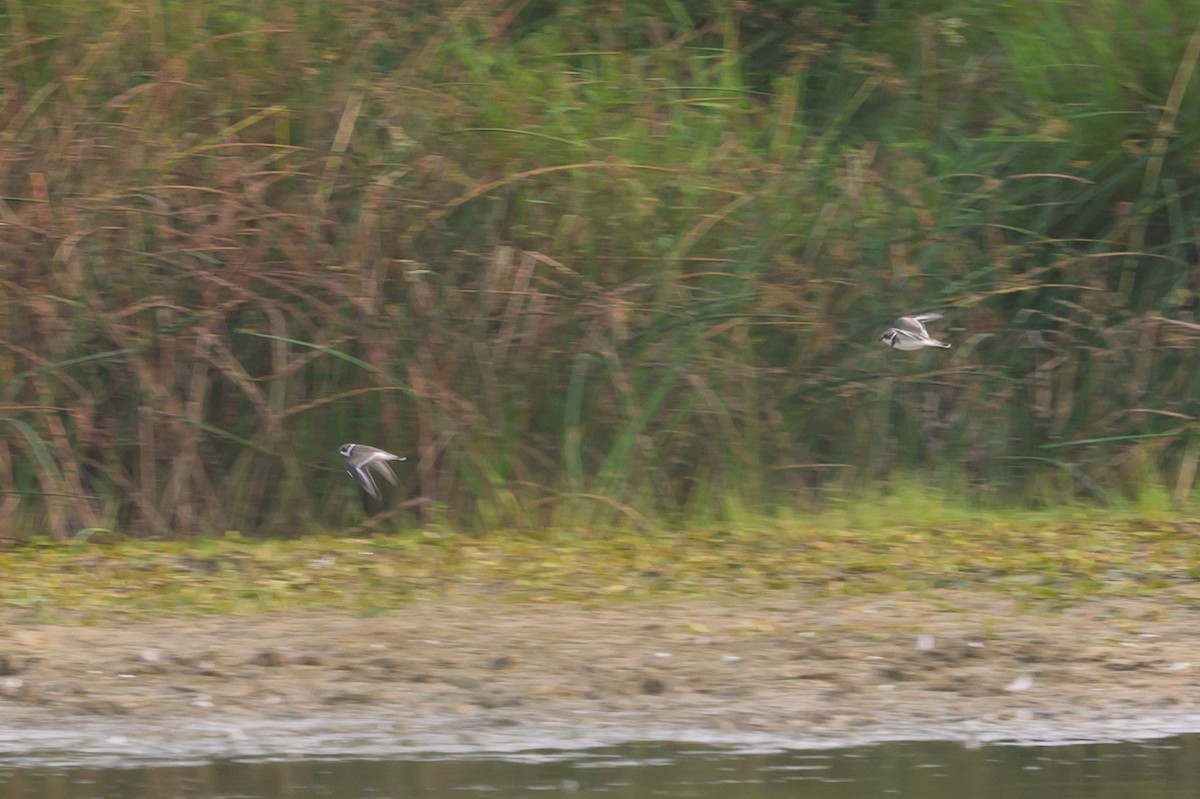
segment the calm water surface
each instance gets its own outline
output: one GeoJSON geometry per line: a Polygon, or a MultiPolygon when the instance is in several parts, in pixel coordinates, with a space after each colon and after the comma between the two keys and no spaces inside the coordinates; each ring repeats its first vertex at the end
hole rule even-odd
{"type": "Polygon", "coordinates": [[[227,761],[196,765],[98,769],[12,768],[0,764],[0,796],[10,799],[240,798],[298,799],[312,797],[486,797],[494,799],[599,795],[612,798],[657,797],[860,799],[867,797],[1074,799],[1168,799],[1200,796],[1200,736],[1190,735],[1150,742],[1070,745],[1049,747],[989,746],[973,749],[954,743],[892,743],[843,750],[751,753],[691,746],[647,743],[573,753],[547,752],[497,758],[246,762],[227,761]]]}

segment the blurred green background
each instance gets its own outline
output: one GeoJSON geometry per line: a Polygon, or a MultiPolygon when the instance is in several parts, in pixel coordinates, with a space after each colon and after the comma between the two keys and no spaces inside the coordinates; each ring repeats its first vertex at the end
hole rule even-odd
{"type": "Polygon", "coordinates": [[[472,529],[717,523],[746,514],[819,510],[832,498],[914,484],[963,503],[1029,506],[1160,498],[1189,503],[1200,457],[1200,147],[1200,4],[1196,0],[968,2],[479,2],[9,0],[0,6],[0,528],[5,542],[101,529],[156,536],[230,530],[280,534],[346,527],[363,515],[335,448],[352,440],[411,456],[397,468],[416,519],[472,529]],[[941,311],[935,330],[953,349],[902,354],[877,339],[899,314],[941,311]]]}

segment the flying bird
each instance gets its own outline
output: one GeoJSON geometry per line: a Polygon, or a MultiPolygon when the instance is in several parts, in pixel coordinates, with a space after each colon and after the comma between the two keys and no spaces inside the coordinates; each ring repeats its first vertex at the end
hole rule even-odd
{"type": "Polygon", "coordinates": [[[386,461],[403,461],[407,458],[377,448],[359,444],[349,443],[341,446],[338,451],[344,458],[346,471],[368,495],[377,500],[381,500],[379,488],[371,472],[373,470],[384,477],[394,485],[399,486],[396,476],[386,461]]]}
{"type": "Polygon", "coordinates": [[[950,344],[932,338],[925,327],[925,323],[943,319],[942,315],[933,313],[902,317],[896,322],[896,326],[890,328],[882,334],[881,340],[889,346],[904,351],[911,351],[928,347],[941,348],[951,348],[950,344]]]}

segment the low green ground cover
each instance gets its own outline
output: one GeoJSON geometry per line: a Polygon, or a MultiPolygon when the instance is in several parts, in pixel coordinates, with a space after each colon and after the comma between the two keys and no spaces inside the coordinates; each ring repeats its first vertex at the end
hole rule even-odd
{"type": "Polygon", "coordinates": [[[1001,592],[1033,607],[1077,602],[1099,596],[1141,595],[1170,588],[1176,600],[1200,602],[1200,524],[1153,508],[1101,512],[1077,508],[1044,512],[986,512],[908,496],[868,498],[816,516],[747,521],[723,526],[653,530],[564,530],[529,533],[495,530],[483,536],[432,530],[372,534],[368,537],[305,536],[292,539],[252,540],[234,534],[183,541],[81,541],[69,546],[48,543],[0,553],[0,607],[26,620],[96,623],[132,618],[318,610],[363,614],[386,613],[418,601],[492,601],[616,603],[767,596],[824,598],[863,594],[922,594],[938,589],[1001,592]]]}

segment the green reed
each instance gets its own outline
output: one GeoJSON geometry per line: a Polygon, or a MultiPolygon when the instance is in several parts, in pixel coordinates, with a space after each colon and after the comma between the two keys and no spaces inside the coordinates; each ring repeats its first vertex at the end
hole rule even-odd
{"type": "Polygon", "coordinates": [[[1048,1],[998,10],[985,3],[951,14],[933,2],[858,19],[835,4],[633,4],[623,17],[587,4],[486,4],[455,0],[389,10],[360,2],[30,4],[13,0],[3,11],[4,130],[0,390],[2,409],[0,527],[10,539],[108,528],[155,536],[230,529],[293,532],[358,523],[357,499],[334,451],[344,441],[365,441],[413,456],[401,468],[410,508],[395,515],[478,528],[655,524],[822,507],[828,496],[915,473],[970,500],[1109,502],[1167,486],[1178,503],[1191,496],[1200,449],[1195,268],[1200,34],[1191,15],[1164,0],[1139,8],[1140,33],[1161,46],[1134,47],[1119,9],[1048,1]],[[896,314],[941,309],[950,352],[891,353],[875,339],[896,314]]]}

